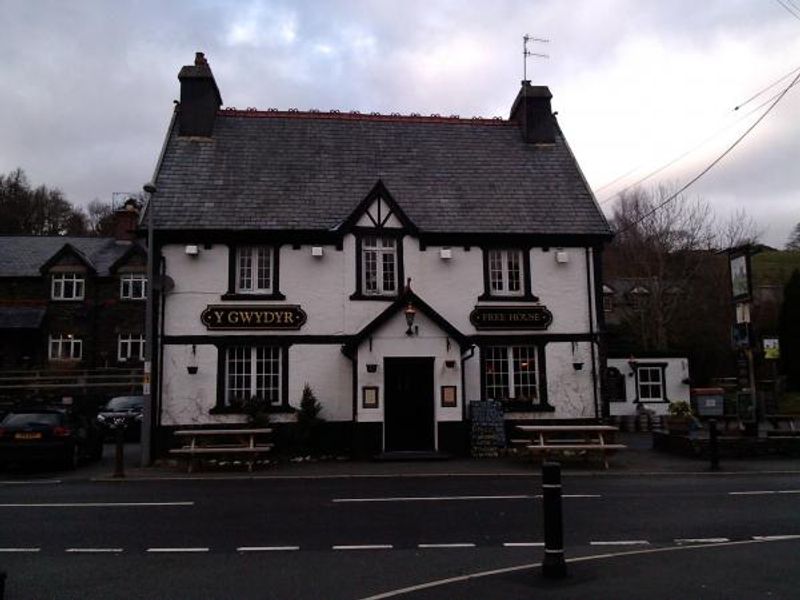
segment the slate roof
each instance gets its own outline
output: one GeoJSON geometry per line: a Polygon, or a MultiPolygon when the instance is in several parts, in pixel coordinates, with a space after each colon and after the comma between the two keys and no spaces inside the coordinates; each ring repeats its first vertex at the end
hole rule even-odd
{"type": "Polygon", "coordinates": [[[41,325],[45,315],[46,308],[24,307],[0,307],[0,330],[13,329],[38,329],[41,325]]]}
{"type": "Polygon", "coordinates": [[[547,146],[524,143],[517,123],[502,120],[385,116],[267,111],[263,112],[219,110],[211,140],[178,137],[175,125],[169,135],[155,185],[156,227],[165,229],[296,230],[333,230],[347,218],[380,179],[412,222],[423,232],[582,234],[609,235],[611,231],[592,195],[558,127],[555,144],[547,146]]]}
{"type": "Polygon", "coordinates": [[[46,262],[66,244],[73,246],[91,265],[99,276],[110,276],[109,267],[130,248],[130,244],[118,243],[114,238],[100,237],[54,236],[0,236],[0,277],[37,277],[41,275],[40,268],[46,262]]]}

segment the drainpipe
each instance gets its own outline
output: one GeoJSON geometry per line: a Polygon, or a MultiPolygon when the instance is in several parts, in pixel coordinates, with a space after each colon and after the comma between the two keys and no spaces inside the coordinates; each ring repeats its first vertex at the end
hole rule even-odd
{"type": "Polygon", "coordinates": [[[473,357],[475,353],[475,346],[473,343],[468,350],[468,355],[462,352],[461,359],[461,378],[462,400],[462,422],[466,421],[466,416],[467,407],[466,403],[465,368],[465,362],[473,357]]]}
{"type": "Polygon", "coordinates": [[[592,377],[594,406],[596,419],[600,418],[598,398],[595,347],[594,314],[594,310],[592,277],[590,268],[591,264],[590,255],[590,247],[585,247],[586,270],[588,298],[588,309],[590,340],[591,360],[592,366],[591,371],[592,377]]]}

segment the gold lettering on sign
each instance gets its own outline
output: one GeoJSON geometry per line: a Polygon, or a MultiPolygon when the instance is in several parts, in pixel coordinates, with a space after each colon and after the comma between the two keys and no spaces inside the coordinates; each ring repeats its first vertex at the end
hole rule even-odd
{"type": "Polygon", "coordinates": [[[217,320],[216,324],[221,324],[223,319],[223,312],[218,310],[214,310],[213,313],[217,320]]]}
{"type": "Polygon", "coordinates": [[[307,316],[300,306],[293,305],[268,307],[234,306],[208,306],[201,315],[201,321],[210,329],[298,329],[305,324],[307,316]]]}

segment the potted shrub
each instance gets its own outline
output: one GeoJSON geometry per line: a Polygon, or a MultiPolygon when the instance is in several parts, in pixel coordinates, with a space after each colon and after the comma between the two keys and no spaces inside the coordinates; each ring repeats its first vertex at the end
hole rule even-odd
{"type": "Polygon", "coordinates": [[[681,400],[669,403],[669,415],[667,418],[667,428],[671,434],[688,434],[693,425],[694,421],[690,404],[686,401],[681,400]]]}

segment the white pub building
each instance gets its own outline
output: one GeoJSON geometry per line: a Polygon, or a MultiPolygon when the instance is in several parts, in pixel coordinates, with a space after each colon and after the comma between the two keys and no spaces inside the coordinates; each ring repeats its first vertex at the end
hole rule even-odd
{"type": "Polygon", "coordinates": [[[470,401],[501,400],[507,421],[595,419],[601,415],[599,336],[602,298],[598,272],[602,247],[612,234],[551,111],[549,88],[522,83],[508,120],[330,111],[223,109],[218,86],[202,53],[180,71],[180,96],[155,173],[153,192],[141,225],[153,218],[156,269],[153,374],[153,422],[160,452],[175,427],[243,423],[242,401],[256,396],[269,402],[275,428],[294,422],[304,386],[309,384],[324,407],[321,415],[340,445],[362,454],[413,451],[462,452],[467,446],[470,401]]]}

